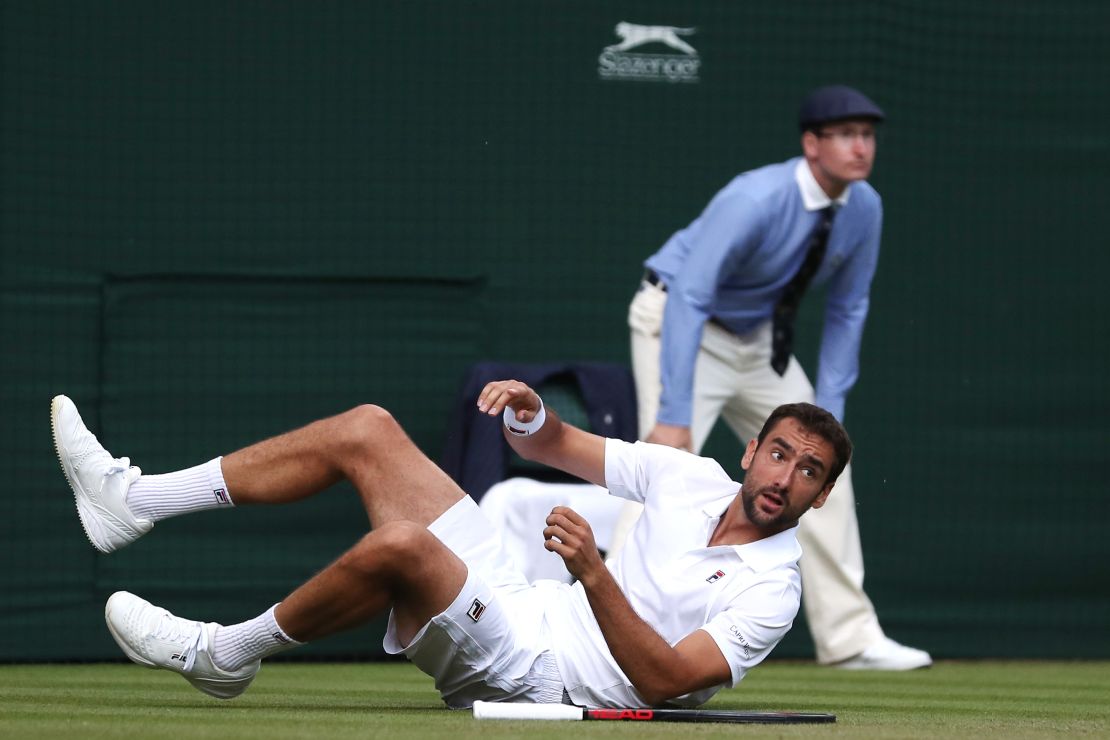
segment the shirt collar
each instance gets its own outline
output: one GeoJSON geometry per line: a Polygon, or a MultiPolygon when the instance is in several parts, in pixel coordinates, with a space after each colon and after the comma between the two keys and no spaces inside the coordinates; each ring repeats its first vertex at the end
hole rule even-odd
{"type": "MultiPolygon", "coordinates": [[[[757,572],[763,572],[779,566],[796,563],[803,553],[796,536],[797,524],[795,526],[771,536],[743,545],[732,545],[733,549],[743,562],[757,572]]],[[[730,503],[738,494],[731,494],[707,503],[702,510],[707,517],[712,519],[721,517],[730,503]]]]}
{"type": "Polygon", "coordinates": [[[844,206],[848,201],[852,189],[850,183],[839,197],[834,200],[829,198],[817,182],[811,171],[805,158],[801,156],[796,163],[794,175],[802,197],[805,209],[809,211],[817,211],[828,207],[834,204],[838,207],[844,206]]]}
{"type": "Polygon", "coordinates": [[[785,565],[795,564],[802,555],[802,549],[797,540],[797,525],[769,537],[743,545],[734,546],[735,550],[742,560],[756,572],[761,572],[785,565]]]}

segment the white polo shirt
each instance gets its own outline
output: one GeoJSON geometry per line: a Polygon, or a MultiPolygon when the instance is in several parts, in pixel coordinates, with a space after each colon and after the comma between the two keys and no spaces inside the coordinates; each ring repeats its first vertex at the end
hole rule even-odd
{"type": "MultiPolygon", "coordinates": [[[[765,658],[791,627],[800,605],[801,584],[797,562],[802,553],[793,528],[756,542],[740,546],[706,546],[718,522],[740,488],[716,462],[662,445],[606,440],[605,469],[607,487],[613,495],[643,503],[645,508],[621,553],[608,567],[636,612],[672,646],[697,629],[704,629],[714,640],[731,666],[731,681],[674,699],[673,703],[692,706],[704,703],[724,686],[734,687],[749,670],[765,658]]],[[[545,618],[550,628],[554,653],[568,693],[575,704],[593,707],[641,706],[645,704],[612,657],[580,583],[569,586],[543,580],[535,585],[546,592],[545,618]]]]}

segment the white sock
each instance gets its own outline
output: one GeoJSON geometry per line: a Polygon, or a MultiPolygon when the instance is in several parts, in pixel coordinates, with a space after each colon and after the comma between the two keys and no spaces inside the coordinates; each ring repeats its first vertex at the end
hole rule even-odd
{"type": "Polygon", "coordinates": [[[303,644],[289,637],[278,624],[274,615],[276,604],[256,618],[234,625],[218,627],[215,631],[210,656],[214,663],[223,670],[234,671],[252,662],[303,644]]]}
{"type": "Polygon", "coordinates": [[[224,480],[220,462],[222,458],[216,458],[206,463],[176,472],[157,475],[141,475],[131,486],[127,493],[126,502],[132,513],[139,518],[156,522],[176,515],[218,507],[234,506],[224,480]]]}

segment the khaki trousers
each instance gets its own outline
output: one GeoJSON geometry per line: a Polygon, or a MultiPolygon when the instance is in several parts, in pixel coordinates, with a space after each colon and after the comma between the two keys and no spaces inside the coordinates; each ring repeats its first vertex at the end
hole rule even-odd
{"type": "MultiPolygon", "coordinates": [[[[884,637],[875,610],[863,589],[864,569],[850,465],[840,476],[824,507],[807,512],[800,520],[798,535],[804,553],[800,563],[805,611],[819,663],[834,663],[853,657],[884,637]]],[[[770,366],[771,345],[769,320],[747,336],[738,336],[710,322],[705,325],[695,371],[691,434],[695,453],[701,450],[718,417],[722,417],[741,443],[736,459],[738,466],[744,444],[756,436],[772,410],[783,403],[814,401],[814,388],[794,357],[782,378],[770,366]]],[[[644,283],[632,302],[629,313],[633,368],[638,399],[640,438],[645,438],[655,423],[661,389],[659,365],[661,347],[660,332],[667,295],[661,288],[644,283]]],[[[620,547],[639,514],[639,504],[629,503],[619,520],[611,554],[620,547]]]]}

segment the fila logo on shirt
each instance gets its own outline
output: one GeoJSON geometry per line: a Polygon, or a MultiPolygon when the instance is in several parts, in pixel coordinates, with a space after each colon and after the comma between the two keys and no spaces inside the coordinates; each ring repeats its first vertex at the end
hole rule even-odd
{"type": "Polygon", "coordinates": [[[708,583],[714,583],[726,575],[722,570],[718,570],[713,574],[704,580],[708,583]]]}
{"type": "Polygon", "coordinates": [[[478,622],[481,617],[484,613],[486,609],[486,605],[476,598],[466,613],[474,622],[478,622]]]}
{"type": "Polygon", "coordinates": [[[222,505],[226,505],[230,503],[230,500],[224,488],[218,488],[213,491],[214,496],[218,504],[222,505]]]}

